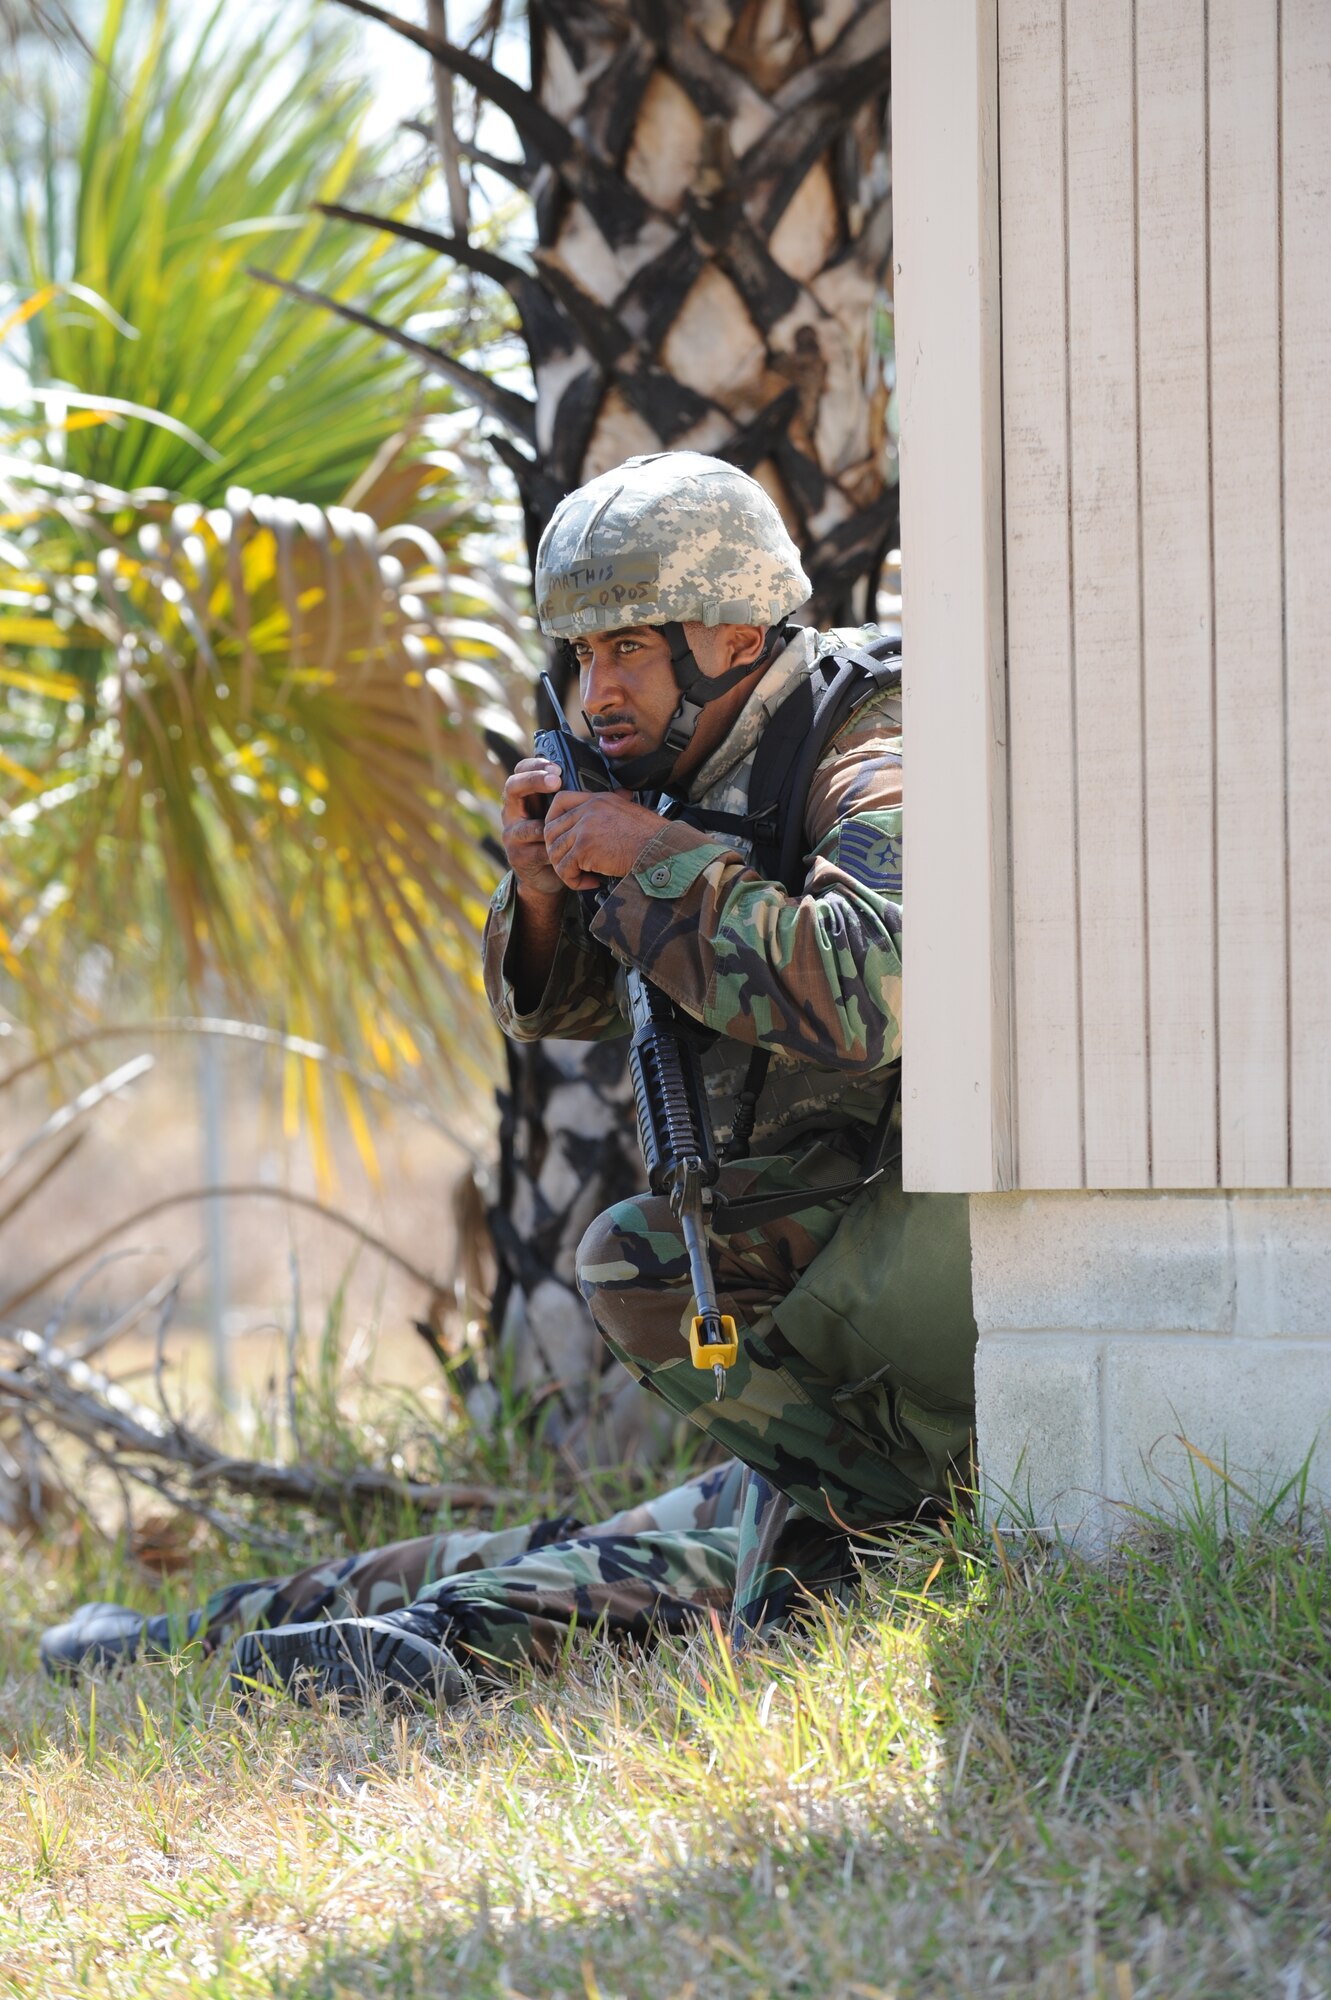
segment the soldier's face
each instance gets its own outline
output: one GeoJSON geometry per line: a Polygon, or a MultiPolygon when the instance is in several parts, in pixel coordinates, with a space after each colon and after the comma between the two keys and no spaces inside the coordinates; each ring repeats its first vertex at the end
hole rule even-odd
{"type": "MultiPolygon", "coordinates": [[[[579,667],[581,702],[601,750],[609,760],[638,758],[659,748],[679,698],[668,643],[659,627],[632,627],[578,638],[573,648],[579,667]]],[[[684,629],[701,671],[710,677],[724,673],[761,653],[763,634],[759,628],[744,626],[707,627],[687,621],[684,629]]],[[[697,765],[725,734],[753,684],[746,679],[704,709],[695,737],[675,768],[678,776],[697,765]]]]}

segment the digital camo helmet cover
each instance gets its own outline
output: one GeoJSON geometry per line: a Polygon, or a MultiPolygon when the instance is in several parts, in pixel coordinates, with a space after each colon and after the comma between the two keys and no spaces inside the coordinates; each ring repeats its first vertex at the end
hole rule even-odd
{"type": "Polygon", "coordinates": [[[541,631],[568,641],[589,632],[694,620],[709,626],[728,624],[776,625],[808,599],[812,587],[776,506],[756,479],[715,457],[685,450],[632,457],[562,499],[541,538],[536,563],[536,600],[541,631]]]}

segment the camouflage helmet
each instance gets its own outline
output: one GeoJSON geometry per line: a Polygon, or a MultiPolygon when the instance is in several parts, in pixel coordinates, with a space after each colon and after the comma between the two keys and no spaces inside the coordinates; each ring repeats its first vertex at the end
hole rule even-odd
{"type": "Polygon", "coordinates": [[[720,459],[690,450],[634,456],[590,481],[560,501],[540,541],[536,566],[536,598],[541,631],[563,639],[629,626],[679,623],[776,625],[808,599],[812,587],[774,503],[756,480],[720,459]]]}

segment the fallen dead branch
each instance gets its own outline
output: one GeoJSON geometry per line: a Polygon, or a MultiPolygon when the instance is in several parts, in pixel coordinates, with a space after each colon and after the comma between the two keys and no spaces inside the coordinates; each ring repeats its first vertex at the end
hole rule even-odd
{"type": "MultiPolygon", "coordinates": [[[[293,1262],[293,1308],[286,1334],[285,1414],[292,1460],[251,1458],[224,1451],[174,1407],[165,1383],[166,1341],[186,1271],[162,1279],[104,1325],[78,1339],[69,1331],[74,1301],[108,1264],[145,1254],[144,1246],[113,1247],[130,1229],[178,1206],[227,1198],[275,1200],[325,1219],[394,1264],[424,1291],[429,1324],[442,1316],[451,1289],[355,1217],[307,1195],[261,1183],[176,1190],[148,1203],[61,1256],[59,1260],[0,1304],[0,1389],[0,1525],[17,1532],[59,1515],[89,1512],[86,1486],[75,1467],[80,1453],[119,1487],[130,1526],[129,1490],[136,1485],[227,1534],[285,1549],[292,1538],[257,1521],[237,1519],[216,1504],[226,1494],[333,1518],[387,1503],[428,1518],[443,1509],[486,1510],[516,1499],[517,1493],[477,1481],[414,1481],[397,1468],[360,1461],[337,1434],[310,1449],[301,1433],[297,1370],[299,1278],[293,1262]],[[146,1401],[93,1363],[138,1322],[155,1316],[153,1401],[146,1401]],[[38,1331],[12,1323],[23,1308],[73,1272],[76,1276],[38,1331]]],[[[82,1121],[151,1067],[152,1057],[139,1055],[55,1109],[40,1126],[0,1158],[0,1180],[16,1172],[43,1143],[58,1142],[58,1151],[0,1209],[0,1222],[8,1220],[61,1170],[82,1138],[82,1121]]],[[[266,1031],[208,1020],[157,1025],[191,1031],[242,1033],[245,1038],[266,1038],[266,1031]]],[[[36,1066],[28,1063],[0,1078],[0,1091],[36,1066]]]]}
{"type": "MultiPolygon", "coordinates": [[[[54,1465],[53,1437],[73,1441],[120,1479],[128,1478],[230,1533],[286,1543],[219,1513],[207,1497],[221,1490],[337,1518],[374,1503],[392,1503],[428,1516],[444,1509],[489,1510],[519,1497],[511,1490],[473,1481],[420,1482],[375,1466],[336,1467],[302,1459],[291,1464],[224,1453],[176,1413],[155,1409],[48,1334],[20,1328],[0,1333],[0,1342],[11,1349],[10,1365],[0,1365],[0,1415],[18,1420],[43,1457],[54,1465]]],[[[137,1310],[159,1307],[165,1320],[174,1302],[176,1286],[156,1287],[137,1310]]],[[[0,1464],[0,1479],[19,1476],[19,1467],[0,1464]]],[[[159,1360],[164,1327],[159,1319],[159,1360]]]]}

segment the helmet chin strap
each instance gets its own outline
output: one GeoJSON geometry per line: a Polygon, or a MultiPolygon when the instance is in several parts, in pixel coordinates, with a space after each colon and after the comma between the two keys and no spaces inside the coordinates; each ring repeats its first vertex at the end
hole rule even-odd
{"type": "Polygon", "coordinates": [[[682,622],[667,622],[660,628],[669,646],[672,669],[680,695],[659,747],[636,758],[617,761],[615,769],[621,785],[634,790],[663,788],[677,762],[691,744],[704,708],[770,661],[789,638],[789,625],[783,620],[768,629],[759,655],[716,678],[702,673],[686,637],[682,622]]]}

